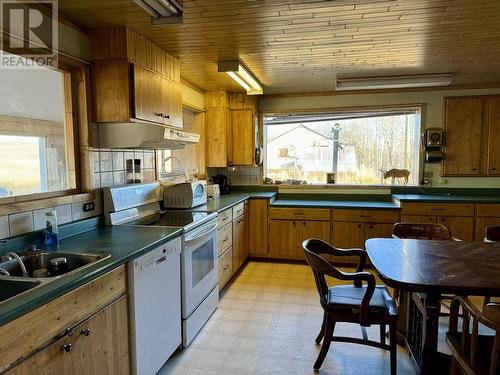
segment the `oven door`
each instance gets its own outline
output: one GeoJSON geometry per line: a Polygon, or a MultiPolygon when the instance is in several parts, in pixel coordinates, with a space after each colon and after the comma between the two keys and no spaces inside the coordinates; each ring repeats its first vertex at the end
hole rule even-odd
{"type": "Polygon", "coordinates": [[[213,220],[194,230],[184,235],[184,246],[182,254],[182,314],[184,319],[188,318],[218,284],[218,251],[217,228],[217,221],[213,220]]]}

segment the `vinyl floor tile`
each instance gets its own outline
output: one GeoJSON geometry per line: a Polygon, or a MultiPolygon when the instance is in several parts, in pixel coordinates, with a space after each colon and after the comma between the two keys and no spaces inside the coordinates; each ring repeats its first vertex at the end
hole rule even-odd
{"type": "MultiPolygon", "coordinates": [[[[235,280],[231,281],[222,292],[219,307],[210,320],[188,348],[177,351],[160,371],[158,375],[273,375],[318,374],[313,371],[312,366],[321,348],[314,341],[321,325],[323,313],[316,290],[314,279],[308,265],[262,262],[249,262],[235,280]]],[[[333,342],[319,375],[342,374],[369,375],[389,374],[389,352],[374,348],[352,344],[333,342]]],[[[414,375],[415,371],[405,350],[398,346],[398,375],[414,375]]],[[[356,324],[337,324],[335,334],[362,337],[360,326],[356,324]]],[[[378,325],[366,329],[370,338],[378,340],[379,336],[378,325]]],[[[444,319],[439,329],[442,334],[446,329],[446,322],[444,319]]],[[[438,347],[442,349],[447,346],[442,339],[438,347]]]]}

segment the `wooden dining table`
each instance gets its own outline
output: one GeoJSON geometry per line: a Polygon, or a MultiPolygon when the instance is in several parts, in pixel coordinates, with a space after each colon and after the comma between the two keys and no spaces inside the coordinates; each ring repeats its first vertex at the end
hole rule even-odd
{"type": "Polygon", "coordinates": [[[500,243],[494,243],[408,239],[374,238],[366,241],[365,247],[373,268],[384,283],[403,292],[406,297],[400,307],[399,326],[414,363],[419,369],[421,374],[429,374],[446,373],[449,359],[437,350],[440,307],[440,296],[444,294],[483,296],[500,296],[500,243]]]}

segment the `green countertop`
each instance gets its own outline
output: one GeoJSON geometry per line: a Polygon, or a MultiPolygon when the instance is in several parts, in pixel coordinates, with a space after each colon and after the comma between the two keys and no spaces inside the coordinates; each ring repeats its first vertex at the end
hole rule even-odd
{"type": "Polygon", "coordinates": [[[320,200],[310,199],[306,200],[292,199],[278,199],[269,204],[273,207],[298,207],[321,208],[348,208],[371,209],[399,209],[399,205],[397,203],[390,201],[368,201],[346,200],[320,200]]]}
{"type": "Polygon", "coordinates": [[[497,196],[485,195],[486,196],[478,195],[473,196],[469,195],[459,195],[437,194],[393,194],[392,197],[400,202],[417,202],[452,203],[500,203],[500,196],[497,196]]]}
{"type": "Polygon", "coordinates": [[[275,192],[265,192],[261,191],[253,192],[244,192],[238,191],[238,192],[221,195],[220,197],[211,199],[207,201],[207,204],[190,209],[188,211],[199,212],[217,212],[219,213],[239,203],[251,198],[254,199],[270,199],[274,198],[278,194],[275,192]]]}
{"type": "Polygon", "coordinates": [[[135,258],[144,254],[165,242],[179,236],[182,230],[163,227],[125,227],[115,226],[113,227],[102,227],[61,240],[56,251],[95,253],[110,253],[111,257],[87,268],[62,277],[56,280],[41,285],[7,301],[0,303],[0,326],[58,297],[135,258]]]}

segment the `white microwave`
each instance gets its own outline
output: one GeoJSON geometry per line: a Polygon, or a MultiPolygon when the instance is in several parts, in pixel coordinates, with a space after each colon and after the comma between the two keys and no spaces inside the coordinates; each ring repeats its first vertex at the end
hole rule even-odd
{"type": "Polygon", "coordinates": [[[168,186],[163,186],[163,198],[165,208],[190,208],[206,204],[207,200],[207,185],[205,180],[199,180],[201,181],[179,183],[168,186]]]}

